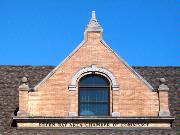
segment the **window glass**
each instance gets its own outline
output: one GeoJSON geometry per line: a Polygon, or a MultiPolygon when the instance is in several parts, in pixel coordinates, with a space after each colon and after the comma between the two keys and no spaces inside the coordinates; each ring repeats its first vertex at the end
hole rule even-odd
{"type": "Polygon", "coordinates": [[[79,85],[79,112],[81,116],[108,116],[109,114],[109,83],[107,79],[101,76],[97,75],[87,75],[80,80],[79,85]]]}
{"type": "Polygon", "coordinates": [[[108,80],[102,76],[86,75],[88,76],[83,77],[81,80],[80,85],[83,86],[87,86],[91,85],[92,87],[92,85],[101,86],[108,86],[109,84],[108,80]]]}

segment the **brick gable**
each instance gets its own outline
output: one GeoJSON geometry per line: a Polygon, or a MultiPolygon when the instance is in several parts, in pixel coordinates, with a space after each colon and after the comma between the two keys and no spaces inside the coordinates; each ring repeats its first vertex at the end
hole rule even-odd
{"type": "MultiPolygon", "coordinates": [[[[120,87],[118,91],[114,91],[111,100],[111,104],[113,101],[113,111],[119,112],[121,116],[158,116],[159,107],[158,96],[157,92],[153,92],[147,85],[130,70],[107,46],[102,43],[99,32],[89,32],[87,35],[87,41],[70,57],[60,66],[56,70],[51,76],[37,87],[36,91],[29,93],[28,107],[28,111],[29,115],[34,116],[68,116],[68,112],[78,112],[78,91],[69,91],[68,86],[74,74],[84,67],[88,67],[94,65],[108,69],[115,77],[120,87]]],[[[112,96],[112,90],[111,93],[112,96]]]]}

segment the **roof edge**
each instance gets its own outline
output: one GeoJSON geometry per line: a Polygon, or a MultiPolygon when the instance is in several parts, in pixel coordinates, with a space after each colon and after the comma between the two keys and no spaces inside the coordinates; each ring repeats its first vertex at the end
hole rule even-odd
{"type": "Polygon", "coordinates": [[[71,53],[61,62],[59,62],[61,63],[57,65],[45,78],[36,85],[33,89],[35,90],[43,83],[54,74],[59,67],[65,63],[65,61],[66,61],[73,56],[73,53],[74,55],[76,51],[77,52],[87,40],[86,41],[86,37],[71,53]]]}
{"type": "Polygon", "coordinates": [[[101,40],[104,45],[112,52],[117,56],[115,57],[118,57],[128,69],[134,73],[138,78],[144,82],[146,86],[148,86],[151,90],[155,90],[154,89],[144,78],[131,67],[125,60],[112,49],[103,39],[101,40]]]}

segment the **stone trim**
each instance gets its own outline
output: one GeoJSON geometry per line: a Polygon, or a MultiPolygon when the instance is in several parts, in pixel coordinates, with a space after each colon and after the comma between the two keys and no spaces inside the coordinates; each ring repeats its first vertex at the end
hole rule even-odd
{"type": "Polygon", "coordinates": [[[113,112],[111,113],[112,117],[119,117],[120,115],[120,113],[118,112],[113,112]]]}
{"type": "Polygon", "coordinates": [[[151,90],[153,91],[155,89],[149,84],[151,83],[149,83],[138,73],[128,64],[125,60],[112,49],[103,39],[101,40],[102,44],[103,44],[112,52],[116,55],[117,59],[118,57],[120,61],[122,61],[125,66],[131,71],[133,72],[131,73],[135,73],[133,74],[139,78],[139,79],[143,81],[146,86],[151,90]]]}
{"type": "Polygon", "coordinates": [[[74,117],[78,116],[76,112],[70,112],[68,113],[69,117],[74,117]]]}
{"type": "Polygon", "coordinates": [[[23,117],[27,116],[28,118],[29,114],[29,113],[21,111],[18,111],[17,114],[17,116],[22,117],[23,117]]]}
{"type": "Polygon", "coordinates": [[[77,52],[87,40],[86,38],[71,52],[58,66],[56,66],[42,81],[41,81],[34,87],[34,91],[35,90],[42,84],[47,80],[57,71],[60,66],[64,64],[67,60],[71,58],[71,56],[77,52]]]}
{"type": "Polygon", "coordinates": [[[30,90],[28,85],[24,83],[23,84],[19,86],[18,90],[23,91],[29,91],[30,90]]]}
{"type": "Polygon", "coordinates": [[[28,79],[25,77],[24,76],[21,80],[22,84],[19,86],[18,90],[21,91],[29,91],[30,89],[28,83],[27,85],[28,79]]]}
{"type": "Polygon", "coordinates": [[[175,118],[173,117],[18,117],[14,116],[13,119],[14,122],[17,122],[17,128],[20,129],[24,129],[28,128],[39,129],[39,128],[44,129],[128,129],[128,130],[133,128],[133,129],[137,128],[136,129],[142,128],[140,129],[148,128],[152,129],[153,128],[164,128],[162,129],[171,128],[172,126],[172,122],[173,122],[175,118]],[[83,125],[85,126],[79,126],[73,127],[69,125],[74,123],[82,123],[80,124],[87,123],[109,123],[109,126],[104,126],[100,127],[96,125],[92,127],[93,126],[89,126],[83,125]],[[52,123],[53,120],[53,124],[54,123],[52,127],[50,126],[44,125],[46,126],[40,126],[39,123],[46,123],[44,124],[52,123]],[[58,127],[59,123],[64,123],[65,121],[68,125],[64,127],[60,126],[59,125],[58,127]],[[139,127],[139,124],[143,124],[141,125],[139,127]],[[115,124],[117,125],[112,125],[115,124]]]}
{"type": "Polygon", "coordinates": [[[158,91],[169,91],[169,87],[167,85],[163,84],[161,84],[158,89],[158,91]]]}
{"type": "Polygon", "coordinates": [[[103,30],[101,26],[96,18],[96,16],[95,11],[92,11],[92,16],[90,21],[87,26],[85,30],[85,33],[90,32],[101,32],[102,34],[103,30]]]}
{"type": "Polygon", "coordinates": [[[72,77],[71,82],[68,88],[70,91],[73,91],[78,89],[77,84],[78,79],[84,74],[88,74],[87,73],[91,74],[93,72],[96,74],[100,73],[108,77],[110,80],[112,84],[112,90],[119,90],[119,85],[118,85],[115,77],[111,72],[106,69],[98,67],[95,65],[90,65],[92,66],[88,67],[82,69],[75,73],[76,74],[72,77]]]}
{"type": "Polygon", "coordinates": [[[160,118],[162,116],[170,116],[170,112],[168,111],[160,111],[159,114],[160,118]]]}
{"type": "Polygon", "coordinates": [[[67,120],[91,120],[89,121],[94,120],[113,120],[128,121],[142,121],[157,122],[172,122],[175,118],[176,117],[166,116],[159,117],[155,116],[139,117],[102,117],[104,116],[100,117],[68,117],[70,116],[66,117],[37,117],[39,116],[35,117],[24,117],[12,116],[13,120],[21,121],[28,120],[26,121],[43,120],[64,120],[62,121],[67,120]]]}

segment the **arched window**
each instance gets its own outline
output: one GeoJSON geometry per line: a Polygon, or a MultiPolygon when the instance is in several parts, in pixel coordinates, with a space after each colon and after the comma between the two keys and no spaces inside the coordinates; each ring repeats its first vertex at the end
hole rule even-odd
{"type": "Polygon", "coordinates": [[[91,75],[87,75],[81,78],[79,82],[79,115],[82,116],[109,116],[110,112],[110,105],[109,101],[110,97],[110,84],[108,79],[103,76],[94,74],[89,74],[91,75]]]}

